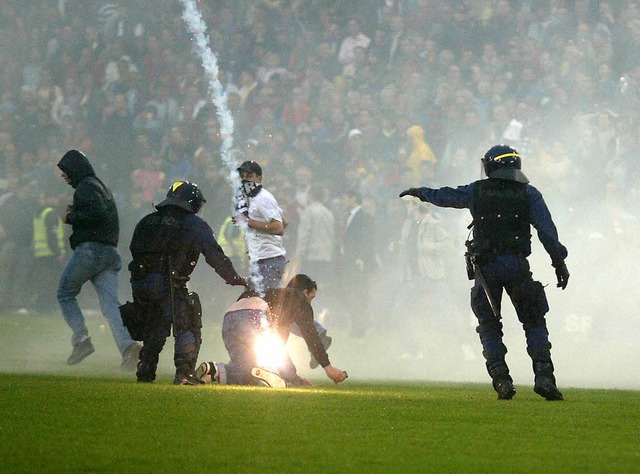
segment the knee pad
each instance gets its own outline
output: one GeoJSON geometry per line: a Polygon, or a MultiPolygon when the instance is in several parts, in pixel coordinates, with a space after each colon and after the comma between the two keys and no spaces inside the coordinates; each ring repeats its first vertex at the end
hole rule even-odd
{"type": "Polygon", "coordinates": [[[526,279],[511,288],[510,295],[520,321],[525,328],[535,326],[544,322],[544,316],[549,310],[548,303],[543,285],[539,282],[530,279],[526,279]]]}
{"type": "Polygon", "coordinates": [[[483,349],[483,357],[488,361],[504,361],[504,358],[507,352],[507,348],[502,341],[503,334],[501,322],[494,318],[480,323],[476,329],[479,336],[483,349]]]}
{"type": "Polygon", "coordinates": [[[195,369],[195,366],[198,358],[199,352],[199,345],[195,343],[190,343],[177,348],[174,355],[174,365],[178,368],[184,366],[188,366],[191,370],[195,369]]]}
{"type": "Polygon", "coordinates": [[[502,325],[501,320],[497,319],[489,303],[484,290],[481,286],[471,288],[471,307],[479,323],[475,331],[482,336],[482,334],[493,333],[502,338],[502,325]]]}
{"type": "Polygon", "coordinates": [[[490,318],[490,319],[480,322],[476,328],[476,332],[480,335],[492,333],[499,337],[503,336],[502,330],[503,326],[500,320],[499,320],[494,317],[490,318]]]}

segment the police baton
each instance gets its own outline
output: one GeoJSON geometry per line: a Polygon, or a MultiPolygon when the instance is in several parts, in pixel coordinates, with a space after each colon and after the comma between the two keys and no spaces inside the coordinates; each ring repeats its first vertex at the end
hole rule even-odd
{"type": "Polygon", "coordinates": [[[495,318],[499,320],[501,319],[500,311],[495,301],[492,296],[482,272],[479,266],[475,261],[475,258],[472,259],[475,269],[475,276],[477,280],[481,285],[484,291],[495,318]]]}
{"type": "Polygon", "coordinates": [[[171,255],[168,255],[169,277],[170,293],[171,307],[173,332],[174,338],[176,334],[176,307],[175,300],[174,275],[173,264],[171,255]]]}

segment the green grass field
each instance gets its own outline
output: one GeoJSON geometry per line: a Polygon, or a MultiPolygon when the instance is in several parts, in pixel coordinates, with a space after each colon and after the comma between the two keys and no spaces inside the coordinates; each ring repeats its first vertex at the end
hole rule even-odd
{"type": "Polygon", "coordinates": [[[5,472],[178,472],[182,471],[273,472],[637,472],[640,467],[640,392],[565,389],[566,402],[547,402],[529,391],[519,394],[513,401],[497,402],[484,385],[444,384],[384,384],[350,383],[337,387],[323,385],[308,389],[271,389],[210,386],[200,387],[175,387],[166,382],[145,386],[128,380],[64,376],[0,374],[0,400],[3,414],[0,421],[1,471],[5,472]]]}
{"type": "MultiPolygon", "coordinates": [[[[133,374],[119,371],[120,360],[103,317],[92,313],[86,317],[97,352],[77,366],[64,365],[70,350],[70,333],[59,315],[4,315],[0,317],[0,472],[337,472],[640,472],[640,390],[589,390],[561,383],[566,402],[547,402],[531,391],[530,367],[512,355],[518,393],[514,400],[498,402],[479,359],[460,366],[453,360],[454,354],[434,353],[420,361],[397,361],[398,344],[387,333],[373,333],[365,344],[349,340],[338,327],[332,331],[335,342],[329,352],[334,364],[349,371],[349,380],[336,387],[319,370],[309,371],[307,354],[297,346],[294,361],[315,384],[313,388],[277,390],[240,387],[173,387],[170,341],[163,352],[156,384],[136,384],[133,374]],[[390,376],[401,366],[420,382],[402,382],[390,376]],[[447,372],[458,378],[479,377],[466,383],[435,381],[447,372]]],[[[205,359],[226,360],[219,336],[219,320],[212,318],[205,321],[205,341],[202,354],[205,359]]],[[[561,375],[579,372],[585,360],[577,359],[571,366],[560,356],[561,375]]]]}

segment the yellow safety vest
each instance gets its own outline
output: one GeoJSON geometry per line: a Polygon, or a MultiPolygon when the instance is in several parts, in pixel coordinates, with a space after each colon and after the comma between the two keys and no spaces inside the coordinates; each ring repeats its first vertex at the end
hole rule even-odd
{"type": "Polygon", "coordinates": [[[234,225],[231,217],[227,217],[220,229],[217,240],[227,257],[239,257],[242,263],[246,258],[246,245],[244,235],[240,230],[236,237],[228,240],[226,235],[229,226],[233,226],[234,225]]]}
{"type": "MultiPolygon", "coordinates": [[[[42,257],[53,256],[54,252],[50,249],[47,237],[46,219],[49,214],[54,211],[54,208],[49,207],[44,209],[39,217],[34,217],[33,225],[34,231],[34,256],[37,258],[42,257]]],[[[62,220],[58,219],[56,232],[59,251],[61,256],[65,254],[64,227],[62,220]]]]}

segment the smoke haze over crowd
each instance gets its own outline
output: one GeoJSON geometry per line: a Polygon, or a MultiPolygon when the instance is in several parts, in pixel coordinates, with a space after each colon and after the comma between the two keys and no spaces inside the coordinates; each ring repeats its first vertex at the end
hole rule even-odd
{"type": "MultiPolygon", "coordinates": [[[[534,277],[545,285],[551,309],[547,316],[558,385],[562,386],[640,389],[639,355],[640,313],[638,297],[640,154],[640,9],[637,0],[555,0],[409,1],[370,2],[332,1],[197,1],[216,64],[205,66],[181,13],[186,1],[156,0],[125,1],[71,0],[59,1],[2,2],[0,6],[0,195],[22,190],[26,212],[40,213],[39,195],[62,211],[72,196],[54,166],[66,149],[82,149],[118,199],[121,222],[120,250],[125,267],[130,260],[128,248],[134,223],[153,208],[173,181],[186,178],[199,184],[208,202],[202,214],[216,233],[231,211],[234,190],[227,177],[234,166],[231,148],[263,165],[266,187],[276,196],[290,223],[285,242],[291,269],[296,262],[296,224],[306,203],[308,182],[320,183],[326,191],[326,203],[340,225],[346,217],[340,198],[345,189],[356,188],[376,223],[369,240],[376,253],[376,268],[371,274],[371,327],[364,338],[351,338],[346,313],[359,309],[341,307],[340,287],[323,281],[316,310],[335,340],[328,354],[352,379],[462,381],[488,381],[469,303],[470,282],[466,279],[463,254],[470,214],[465,210],[431,208],[451,237],[451,249],[441,254],[447,271],[447,293],[436,293],[426,280],[418,296],[424,300],[423,311],[410,315],[396,310],[402,272],[397,252],[407,204],[396,195],[408,186],[458,186],[480,178],[480,157],[493,144],[504,142],[517,148],[523,159],[523,171],[544,196],[569,254],[567,262],[571,277],[566,291],[557,290],[551,262],[533,232],[534,251],[530,260],[534,277]],[[419,130],[413,141],[407,130],[419,130]],[[417,153],[424,142],[429,152],[417,153]]],[[[7,351],[26,350],[29,370],[74,373],[110,371],[103,367],[119,365],[102,315],[88,316],[97,350],[82,367],[65,367],[70,335],[57,307],[54,282],[47,290],[49,311],[33,311],[30,298],[40,290],[27,274],[19,304],[8,305],[3,340],[15,333],[31,337],[8,345],[7,351]],[[23,308],[30,314],[13,314],[23,308]]],[[[203,298],[205,318],[202,357],[226,359],[219,332],[224,309],[237,295],[201,264],[190,285],[203,298]]],[[[507,359],[516,384],[534,383],[522,329],[507,299],[503,306],[507,359]]],[[[23,371],[25,357],[7,354],[0,363],[1,371],[23,371]]],[[[298,365],[305,371],[308,354],[292,339],[298,365]]],[[[130,299],[126,269],[120,277],[120,300],[130,299]]],[[[91,288],[82,294],[83,308],[98,308],[91,288]]],[[[5,229],[17,220],[1,211],[0,224],[5,229]]]]}

